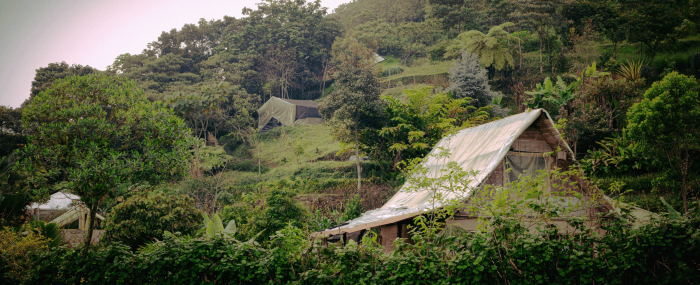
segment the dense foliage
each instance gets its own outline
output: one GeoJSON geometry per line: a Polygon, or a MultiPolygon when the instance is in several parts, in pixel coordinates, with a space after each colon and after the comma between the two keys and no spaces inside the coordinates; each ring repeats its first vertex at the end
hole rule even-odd
{"type": "Polygon", "coordinates": [[[632,230],[622,220],[612,219],[604,227],[608,234],[603,236],[586,230],[577,235],[558,235],[555,229],[543,229],[538,233],[529,233],[511,220],[497,220],[498,230],[489,234],[467,234],[451,238],[443,245],[427,242],[408,244],[403,239],[397,241],[397,251],[385,255],[376,243],[376,237],[370,234],[360,246],[351,240],[347,246],[310,244],[303,232],[293,227],[286,227],[273,236],[271,242],[261,245],[254,241],[241,241],[224,238],[186,238],[169,235],[146,251],[132,252],[126,246],[114,245],[90,251],[85,257],[66,247],[34,257],[36,264],[31,273],[28,283],[72,284],[81,277],[86,282],[99,282],[103,284],[191,284],[212,283],[235,284],[344,284],[351,283],[374,284],[578,284],[586,283],[607,284],[674,284],[693,283],[696,278],[700,253],[698,219],[666,221],[632,230]]]}
{"type": "Polygon", "coordinates": [[[700,150],[700,97],[698,81],[694,78],[678,74],[674,72],[667,75],[663,80],[654,83],[650,89],[644,94],[644,100],[632,107],[629,112],[629,120],[628,131],[631,137],[636,139],[651,151],[655,151],[661,156],[657,160],[665,165],[672,176],[679,177],[682,185],[681,191],[683,198],[685,211],[687,212],[688,177],[694,170],[691,154],[700,150]],[[667,161],[663,159],[666,155],[667,161]]]}
{"type": "Polygon", "coordinates": [[[158,183],[183,176],[187,162],[188,130],[177,116],[161,102],[149,102],[132,81],[100,74],[61,79],[32,99],[23,112],[23,124],[28,135],[28,143],[22,150],[25,158],[14,167],[40,171],[30,172],[28,180],[38,200],[63,189],[71,189],[91,211],[90,237],[98,207],[108,197],[115,198],[137,183],[158,183]]]}
{"type": "Polygon", "coordinates": [[[163,33],[140,53],[119,55],[104,73],[87,66],[54,63],[37,70],[30,97],[21,108],[0,107],[0,226],[13,226],[2,233],[0,269],[4,283],[198,284],[202,283],[275,284],[662,284],[697,283],[700,249],[696,203],[700,186],[699,135],[700,16],[696,1],[569,0],[353,0],[330,13],[318,0],[268,0],[243,10],[244,17],[196,22],[163,33]],[[607,212],[597,221],[603,228],[592,230],[586,218],[566,220],[576,233],[557,233],[550,221],[577,210],[576,205],[545,202],[564,192],[544,188],[543,176],[566,185],[582,169],[554,170],[506,187],[485,187],[465,200],[476,171],[450,164],[445,175],[431,176],[419,160],[448,134],[529,109],[545,108],[592,182],[603,191],[591,191],[584,202],[627,203],[655,212],[656,221],[640,228],[633,227],[625,210],[607,212]],[[403,191],[429,190],[431,203],[443,205],[413,220],[411,239],[399,239],[393,253],[381,253],[375,227],[360,244],[348,241],[329,245],[307,237],[314,231],[326,229],[381,206],[406,181],[403,191]],[[43,202],[59,189],[79,195],[92,212],[106,215],[106,233],[98,248],[81,252],[58,246],[55,225],[27,220],[26,205],[43,202]],[[273,96],[288,99],[317,100],[326,125],[276,128],[260,134],[256,109],[273,96]],[[481,215],[479,233],[467,233],[459,227],[445,227],[447,218],[463,207],[481,215]],[[519,223],[536,211],[541,229],[519,223]],[[446,189],[454,199],[440,202],[446,189]]]}
{"type": "Polygon", "coordinates": [[[133,249],[162,238],[164,231],[186,235],[192,234],[199,228],[198,223],[201,218],[200,211],[195,208],[192,199],[186,196],[174,195],[165,195],[161,193],[140,193],[130,197],[125,202],[115,206],[107,217],[105,228],[104,240],[119,241],[129,246],[133,249]]]}
{"type": "Polygon", "coordinates": [[[378,80],[372,70],[360,68],[359,66],[347,66],[340,70],[336,77],[337,77],[334,90],[319,106],[319,111],[324,118],[339,126],[341,130],[348,131],[353,133],[347,141],[353,141],[355,145],[355,152],[358,180],[358,192],[361,188],[361,169],[359,155],[359,140],[358,133],[365,129],[373,116],[381,115],[385,104],[380,98],[380,88],[378,80]]]}

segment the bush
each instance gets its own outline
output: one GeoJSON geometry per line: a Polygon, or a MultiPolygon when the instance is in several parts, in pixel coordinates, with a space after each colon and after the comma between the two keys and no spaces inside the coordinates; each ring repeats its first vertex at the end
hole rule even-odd
{"type": "Polygon", "coordinates": [[[165,231],[173,232],[179,232],[186,235],[194,233],[198,229],[201,218],[200,211],[194,207],[193,199],[182,195],[167,195],[157,192],[138,194],[129,198],[125,202],[114,207],[111,213],[107,216],[105,238],[109,241],[120,241],[134,249],[145,244],[162,238],[165,231]]]}
{"type": "Polygon", "coordinates": [[[263,229],[263,207],[260,206],[256,207],[256,200],[252,195],[244,194],[241,202],[228,206],[224,207],[220,214],[223,224],[228,224],[229,221],[234,220],[236,221],[237,231],[234,237],[240,240],[248,240],[253,237],[263,229]]]}
{"type": "Polygon", "coordinates": [[[403,68],[399,66],[395,67],[392,67],[382,71],[379,75],[379,77],[387,77],[393,75],[399,74],[404,72],[404,68],[403,68]]]}
{"type": "Polygon", "coordinates": [[[266,200],[266,208],[263,217],[265,232],[262,236],[267,237],[282,229],[290,224],[301,229],[308,217],[308,212],[298,201],[294,200],[295,193],[289,191],[273,188],[268,194],[266,200]]]}
{"type": "Polygon", "coordinates": [[[9,228],[0,229],[0,283],[7,284],[17,284],[27,276],[34,265],[33,259],[27,258],[34,254],[43,252],[48,249],[49,241],[41,235],[29,231],[26,235],[21,233],[16,232],[9,228]]]}
{"type": "Polygon", "coordinates": [[[541,229],[539,233],[531,233],[512,220],[499,218],[493,221],[497,229],[489,233],[472,233],[456,237],[448,237],[444,247],[418,238],[416,244],[409,244],[401,239],[396,241],[396,252],[384,254],[372,231],[358,244],[350,240],[346,246],[331,244],[327,246],[312,245],[301,230],[287,225],[273,236],[271,242],[262,245],[252,241],[243,242],[223,237],[206,238],[184,238],[169,234],[150,251],[133,253],[126,247],[118,244],[98,250],[91,250],[84,256],[73,250],[63,247],[34,258],[36,265],[32,269],[28,284],[77,284],[79,279],[88,284],[200,284],[205,283],[228,284],[502,284],[640,284],[696,284],[700,261],[700,222],[697,218],[664,221],[637,229],[631,229],[624,220],[612,217],[602,228],[608,232],[604,237],[585,229],[581,223],[569,222],[583,231],[575,235],[562,235],[552,228],[541,229]]]}
{"type": "Polygon", "coordinates": [[[250,172],[258,173],[259,169],[263,175],[270,170],[269,166],[265,165],[260,165],[260,170],[256,160],[246,160],[236,159],[229,162],[226,166],[227,169],[235,171],[250,172]]]}
{"type": "Polygon", "coordinates": [[[356,218],[361,216],[364,211],[363,210],[361,205],[361,201],[360,196],[356,194],[354,197],[349,200],[345,206],[345,208],[342,216],[341,217],[341,221],[348,221],[356,218]]]}

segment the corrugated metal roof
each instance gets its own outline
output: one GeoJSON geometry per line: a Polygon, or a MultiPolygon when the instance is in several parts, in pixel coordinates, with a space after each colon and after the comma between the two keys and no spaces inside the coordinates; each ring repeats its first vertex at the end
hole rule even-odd
{"type": "MultiPolygon", "coordinates": [[[[428,177],[435,178],[440,176],[448,163],[455,162],[465,171],[478,171],[472,182],[463,189],[474,189],[482,183],[495,168],[507,153],[515,140],[542,114],[549,115],[541,109],[537,109],[504,118],[500,120],[474,127],[462,130],[455,134],[445,137],[436,145],[423,163],[429,170],[428,177]],[[443,151],[450,151],[450,155],[442,158],[438,155],[443,151]]],[[[344,232],[352,232],[363,229],[396,222],[417,215],[434,207],[442,207],[438,204],[432,205],[431,198],[436,194],[432,191],[427,189],[411,189],[407,182],[385,205],[380,208],[366,212],[358,218],[350,221],[342,226],[317,233],[316,235],[338,234],[344,232]]],[[[463,192],[442,192],[442,198],[446,200],[460,198],[468,198],[473,190],[467,190],[463,192]]]]}

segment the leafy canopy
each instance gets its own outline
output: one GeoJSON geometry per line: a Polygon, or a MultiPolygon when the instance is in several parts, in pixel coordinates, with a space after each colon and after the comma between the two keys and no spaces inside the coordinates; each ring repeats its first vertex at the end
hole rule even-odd
{"type": "Polygon", "coordinates": [[[66,189],[80,197],[93,214],[106,197],[115,197],[137,183],[147,183],[156,184],[166,180],[179,178],[184,174],[188,161],[187,153],[189,130],[180,119],[163,102],[149,102],[141,90],[136,88],[133,81],[99,74],[71,77],[58,81],[50,88],[36,96],[25,108],[23,114],[23,123],[28,134],[28,143],[23,149],[26,158],[15,165],[16,169],[25,169],[31,174],[27,179],[38,196],[46,198],[52,193],[66,189]]]}
{"type": "Polygon", "coordinates": [[[389,119],[386,126],[381,129],[378,139],[388,146],[388,150],[393,156],[394,163],[426,155],[443,136],[455,130],[476,125],[488,119],[489,113],[484,108],[474,111],[475,107],[468,105],[473,100],[467,97],[455,99],[446,93],[433,93],[433,87],[426,86],[403,90],[404,98],[400,99],[387,96],[383,97],[388,103],[386,114],[389,119]]]}
{"type": "Polygon", "coordinates": [[[517,38],[504,29],[515,25],[513,23],[507,22],[500,25],[492,27],[486,35],[478,30],[473,30],[462,33],[454,40],[452,45],[447,48],[448,51],[444,57],[451,57],[458,56],[461,50],[478,55],[480,64],[485,67],[493,67],[497,70],[509,69],[515,67],[515,61],[511,53],[512,45],[517,42],[517,38]]]}
{"type": "Polygon", "coordinates": [[[134,249],[151,242],[162,239],[165,231],[174,233],[179,232],[185,235],[194,233],[199,227],[200,211],[194,207],[193,199],[183,195],[167,195],[155,192],[144,192],[129,198],[124,202],[114,207],[106,219],[105,237],[113,241],[120,241],[134,249]]]}
{"type": "Polygon", "coordinates": [[[694,78],[672,72],[662,80],[654,83],[651,88],[647,90],[642,101],[632,106],[628,112],[628,125],[627,130],[631,138],[635,139],[644,144],[645,148],[659,154],[665,154],[667,159],[661,158],[657,161],[668,167],[668,170],[681,180],[683,185],[682,193],[685,211],[688,211],[686,198],[689,186],[687,182],[689,172],[692,168],[693,161],[689,152],[700,149],[700,97],[698,81],[694,78]]]}

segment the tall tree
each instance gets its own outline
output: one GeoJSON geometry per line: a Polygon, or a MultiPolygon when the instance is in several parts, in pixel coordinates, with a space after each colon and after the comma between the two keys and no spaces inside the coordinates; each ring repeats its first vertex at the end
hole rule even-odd
{"type": "Polygon", "coordinates": [[[479,1],[469,0],[428,0],[429,4],[426,9],[428,17],[434,19],[439,20],[444,31],[451,37],[458,35],[463,31],[472,30],[480,30],[484,22],[488,21],[487,13],[489,9],[479,1]]]}
{"type": "Polygon", "coordinates": [[[28,181],[35,185],[34,181],[46,180],[48,186],[35,187],[35,191],[45,196],[65,188],[77,195],[90,211],[89,226],[85,248],[89,248],[95,223],[95,214],[105,198],[119,195],[136,183],[157,183],[182,176],[186,168],[189,131],[182,121],[163,102],[149,102],[141,90],[137,89],[134,82],[101,74],[94,74],[77,77],[71,77],[57,81],[53,86],[37,95],[24,109],[22,119],[29,140],[22,152],[27,156],[16,166],[28,169],[45,169],[44,173],[30,175],[28,181]]]}
{"type": "Polygon", "coordinates": [[[629,31],[629,39],[634,42],[639,42],[644,44],[650,48],[649,54],[654,55],[659,49],[661,44],[665,41],[676,39],[675,29],[680,26],[685,18],[685,13],[684,9],[689,7],[684,1],[674,0],[670,1],[666,0],[649,0],[645,1],[627,0],[622,0],[622,9],[629,31]]]}
{"type": "Polygon", "coordinates": [[[358,193],[361,189],[361,169],[359,151],[359,145],[358,132],[364,127],[363,118],[367,116],[371,116],[382,113],[385,108],[385,103],[379,96],[381,92],[380,84],[373,70],[360,68],[351,66],[347,66],[338,72],[334,86],[334,90],[319,106],[319,111],[326,119],[341,127],[353,130],[354,136],[356,162],[358,178],[358,193]]]}
{"type": "Polygon", "coordinates": [[[653,84],[651,88],[647,90],[642,101],[631,107],[628,113],[628,125],[627,130],[632,138],[644,143],[645,147],[658,154],[665,155],[667,159],[658,159],[681,180],[684,209],[687,214],[688,209],[687,202],[687,195],[690,184],[688,179],[692,164],[698,158],[692,154],[697,152],[700,147],[700,86],[695,78],[672,72],[662,80],[653,84]]]}
{"type": "MultiPolygon", "coordinates": [[[[326,17],[327,13],[326,8],[321,7],[320,1],[308,2],[301,0],[268,0],[258,4],[257,9],[244,8],[244,14],[248,15],[240,31],[229,35],[227,39],[222,43],[220,52],[239,54],[245,54],[256,57],[256,71],[261,72],[265,67],[265,61],[273,56],[284,55],[296,68],[282,68],[287,71],[305,71],[296,76],[284,76],[294,82],[284,85],[290,90],[282,91],[289,94],[293,98],[309,98],[306,94],[312,89],[307,86],[309,80],[319,82],[324,69],[323,63],[327,56],[335,39],[340,33],[340,28],[336,21],[326,17]]],[[[278,73],[274,73],[274,80],[279,79],[278,73]]]]}
{"type": "Polygon", "coordinates": [[[88,66],[83,66],[78,64],[68,65],[65,61],[58,63],[49,63],[48,66],[37,69],[32,85],[30,96],[30,98],[22,104],[25,105],[37,95],[51,86],[56,80],[71,76],[78,76],[90,74],[98,72],[98,70],[88,66]]]}
{"type": "Polygon", "coordinates": [[[474,54],[462,50],[461,58],[455,62],[453,67],[449,70],[451,86],[448,89],[455,98],[461,98],[468,97],[474,99],[473,104],[478,107],[488,106],[492,100],[498,93],[493,91],[488,83],[488,78],[487,71],[479,65],[478,57],[474,54]]]}
{"type": "Polygon", "coordinates": [[[522,26],[527,26],[537,31],[539,42],[539,53],[540,73],[543,73],[543,51],[545,48],[544,43],[545,37],[548,37],[548,31],[553,19],[553,15],[555,11],[556,5],[559,0],[513,0],[514,11],[508,17],[518,22],[522,26]]]}

